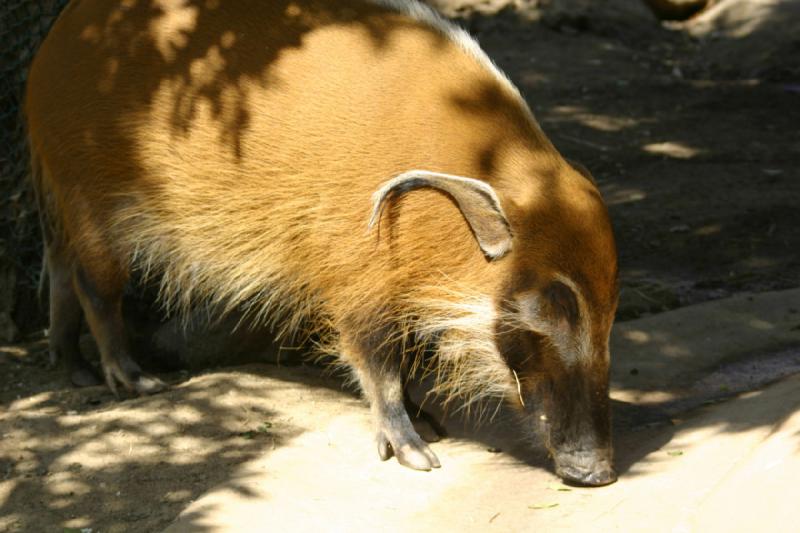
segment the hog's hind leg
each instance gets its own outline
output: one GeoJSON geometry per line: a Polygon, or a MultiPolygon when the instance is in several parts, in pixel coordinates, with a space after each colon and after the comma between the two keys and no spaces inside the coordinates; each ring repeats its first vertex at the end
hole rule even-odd
{"type": "Polygon", "coordinates": [[[83,315],[80,303],[74,289],[71,271],[68,260],[58,242],[49,242],[45,252],[49,282],[49,305],[50,315],[49,340],[51,359],[53,363],[60,360],[70,381],[74,386],[82,387],[102,384],[102,380],[80,352],[79,341],[83,315]]]}
{"type": "Polygon", "coordinates": [[[90,268],[82,264],[74,272],[74,285],[91,331],[99,348],[104,375],[107,384],[114,394],[118,397],[117,383],[121,383],[127,390],[143,394],[152,394],[165,389],[165,384],[157,378],[147,375],[132,358],[129,340],[125,331],[122,310],[122,296],[127,277],[120,269],[116,269],[110,261],[106,260],[90,268]]]}
{"type": "Polygon", "coordinates": [[[378,348],[372,342],[368,342],[349,343],[348,350],[351,356],[351,363],[354,367],[362,388],[369,401],[374,422],[376,426],[378,452],[381,459],[385,461],[394,455],[402,465],[418,470],[429,470],[440,467],[440,461],[415,430],[405,406],[402,372],[401,358],[394,354],[382,357],[377,352],[386,352],[386,346],[378,348]]]}
{"type": "Polygon", "coordinates": [[[432,415],[412,400],[406,387],[404,392],[405,408],[410,417],[412,424],[416,431],[425,442],[438,442],[442,438],[447,436],[447,432],[441,423],[432,415]]]}

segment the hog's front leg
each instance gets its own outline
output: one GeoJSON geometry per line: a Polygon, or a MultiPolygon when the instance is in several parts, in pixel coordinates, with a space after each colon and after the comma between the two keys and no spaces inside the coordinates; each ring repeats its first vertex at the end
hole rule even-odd
{"type": "Polygon", "coordinates": [[[351,356],[351,363],[355,370],[363,390],[369,401],[374,422],[376,426],[376,434],[379,457],[386,461],[394,455],[402,465],[418,470],[429,470],[440,467],[440,461],[415,430],[404,404],[404,394],[400,358],[395,356],[381,357],[370,353],[364,343],[359,343],[355,347],[351,345],[348,351],[351,356]]]}
{"type": "Polygon", "coordinates": [[[427,443],[437,442],[447,435],[446,429],[435,417],[428,412],[424,410],[412,400],[409,394],[407,386],[404,390],[404,403],[406,411],[409,415],[413,426],[418,435],[427,443]]]}

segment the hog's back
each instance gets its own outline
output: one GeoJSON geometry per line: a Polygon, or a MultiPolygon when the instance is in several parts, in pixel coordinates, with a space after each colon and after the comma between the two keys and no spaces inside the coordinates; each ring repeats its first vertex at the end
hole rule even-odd
{"type": "Polygon", "coordinates": [[[106,239],[119,258],[155,269],[166,276],[167,298],[179,298],[178,293],[243,302],[270,287],[283,286],[283,296],[300,305],[371,305],[385,293],[442,273],[479,275],[486,266],[458,210],[446,197],[436,192],[417,191],[390,213],[391,227],[379,238],[366,232],[372,193],[386,180],[413,167],[477,177],[485,173],[486,139],[501,143],[513,128],[484,109],[486,94],[514,98],[490,70],[454,40],[426,23],[369,3],[345,1],[259,2],[120,2],[82,0],[67,7],[43,45],[31,69],[26,103],[32,147],[44,167],[44,185],[78,259],[84,241],[106,239]]]}

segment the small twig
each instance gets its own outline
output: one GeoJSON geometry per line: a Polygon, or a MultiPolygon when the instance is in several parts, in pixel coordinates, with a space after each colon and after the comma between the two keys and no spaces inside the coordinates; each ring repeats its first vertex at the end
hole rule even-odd
{"type": "Polygon", "coordinates": [[[559,134],[558,136],[567,140],[593,148],[603,151],[609,151],[611,147],[609,147],[588,141],[579,138],[564,134],[559,134]]]}
{"type": "Polygon", "coordinates": [[[663,305],[663,302],[662,302],[651,297],[647,295],[647,294],[636,288],[631,287],[631,291],[632,290],[644,299],[656,304],[663,305]]]}

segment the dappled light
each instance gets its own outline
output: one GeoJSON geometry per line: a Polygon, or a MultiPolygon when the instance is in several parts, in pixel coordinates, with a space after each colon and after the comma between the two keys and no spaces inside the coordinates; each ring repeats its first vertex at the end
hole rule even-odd
{"type": "MultiPolygon", "coordinates": [[[[220,372],[174,384],[171,390],[160,395],[117,402],[102,387],[81,391],[55,390],[10,402],[0,413],[0,429],[3,435],[0,465],[0,526],[5,530],[45,530],[62,523],[63,527],[90,528],[101,531],[150,530],[171,520],[188,503],[210,487],[227,479],[239,463],[263,456],[307,430],[274,409],[289,398],[280,387],[265,388],[258,369],[246,373],[220,372]],[[31,492],[37,495],[35,500],[29,500],[31,492]]],[[[311,377],[306,389],[312,392],[316,378],[311,377]]],[[[232,487],[246,495],[247,487],[232,487]]]]}
{"type": "Polygon", "coordinates": [[[661,155],[673,158],[682,159],[690,159],[702,154],[701,150],[692,147],[681,143],[673,142],[661,142],[657,143],[651,143],[643,146],[643,150],[651,154],[661,155]]]}
{"type": "MultiPolygon", "coordinates": [[[[391,51],[395,33],[414,31],[415,24],[397,18],[390,20],[380,17],[376,8],[361,13],[343,6],[332,10],[312,2],[302,8],[289,0],[247,3],[249,18],[245,21],[236,19],[238,11],[218,2],[195,0],[173,3],[156,0],[131,0],[86,12],[81,26],[66,30],[78,38],[68,43],[73,53],[98,66],[86,75],[85,92],[77,95],[61,94],[61,106],[69,103],[68,96],[101,101],[104,95],[114,94],[122,110],[145,108],[155,116],[165,113],[170,129],[164,142],[176,137],[190,137],[200,125],[211,124],[217,135],[217,149],[230,153],[237,161],[242,158],[243,138],[251,128],[253,93],[281,85],[281,73],[272,69],[276,62],[302,48],[312,33],[336,32],[337,28],[356,27],[362,31],[377,53],[391,51]],[[263,46],[268,34],[270,46],[263,46]],[[147,64],[147,71],[136,70],[147,64]]],[[[136,165],[134,154],[119,129],[130,127],[130,118],[109,123],[101,116],[87,115],[82,124],[75,124],[72,134],[91,140],[111,136],[118,142],[119,156],[136,165]]],[[[444,37],[432,33],[429,45],[435,49],[443,45],[444,37]]]]}
{"type": "Polygon", "coordinates": [[[618,323],[612,338],[612,352],[626,353],[625,359],[616,359],[612,365],[612,385],[616,388],[613,397],[623,400],[658,405],[664,410],[668,407],[665,403],[676,402],[670,409],[686,409],[686,401],[698,405],[708,399],[753,389],[755,383],[768,383],[800,370],[800,352],[780,350],[785,347],[800,344],[800,331],[795,326],[800,323],[794,301],[778,292],[732,298],[723,303],[703,304],[678,310],[663,318],[655,317],[642,319],[633,323],[618,323]],[[762,353],[756,358],[754,354],[761,346],[776,353],[762,353]],[[747,360],[748,366],[737,366],[739,360],[747,360]]]}
{"type": "Polygon", "coordinates": [[[622,187],[618,187],[614,185],[605,185],[606,192],[604,198],[609,206],[614,206],[627,203],[638,202],[646,199],[647,195],[646,191],[636,188],[622,187]]]}
{"type": "Polygon", "coordinates": [[[585,108],[566,105],[554,107],[550,112],[553,118],[549,118],[549,122],[554,123],[559,121],[556,117],[562,117],[563,122],[576,122],[590,128],[606,132],[617,132],[621,130],[638,126],[640,122],[632,118],[608,115],[589,112],[585,108]]]}

